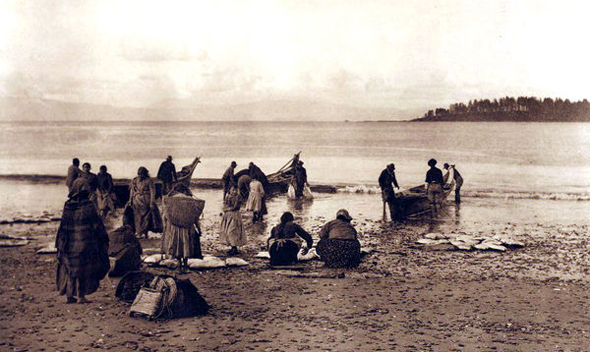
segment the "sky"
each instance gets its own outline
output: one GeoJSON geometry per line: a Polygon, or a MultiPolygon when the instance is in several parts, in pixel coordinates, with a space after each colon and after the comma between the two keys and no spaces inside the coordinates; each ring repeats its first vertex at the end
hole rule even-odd
{"type": "Polygon", "coordinates": [[[590,45],[588,41],[590,4],[583,1],[526,0],[490,1],[460,0],[437,1],[283,0],[272,1],[230,0],[203,1],[97,0],[0,0],[0,97],[23,97],[133,107],[157,107],[178,101],[189,106],[194,104],[227,105],[260,101],[306,99],[360,107],[408,110],[427,109],[475,99],[515,96],[558,97],[579,100],[590,97],[590,45]]]}

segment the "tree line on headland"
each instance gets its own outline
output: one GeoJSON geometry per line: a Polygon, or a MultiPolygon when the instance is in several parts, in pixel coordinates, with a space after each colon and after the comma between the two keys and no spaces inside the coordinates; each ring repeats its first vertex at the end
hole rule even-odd
{"type": "Polygon", "coordinates": [[[505,97],[500,99],[488,100],[490,99],[476,100],[471,100],[468,104],[460,103],[451,104],[448,109],[442,108],[437,108],[433,110],[429,110],[423,117],[411,120],[414,121],[514,121],[569,122],[590,122],[590,104],[586,98],[582,101],[572,102],[568,99],[564,100],[559,98],[555,99],[547,98],[542,99],[534,97],[505,97]]]}

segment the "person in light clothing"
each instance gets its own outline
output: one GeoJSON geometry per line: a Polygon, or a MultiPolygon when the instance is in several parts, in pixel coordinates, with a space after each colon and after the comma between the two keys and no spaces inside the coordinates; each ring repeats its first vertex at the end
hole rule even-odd
{"type": "Polygon", "coordinates": [[[265,195],[264,188],[261,182],[255,177],[250,183],[249,188],[249,194],[247,203],[246,210],[253,212],[253,222],[262,221],[262,216],[263,218],[265,208],[264,203],[264,197],[265,195]]]}
{"type": "Polygon", "coordinates": [[[460,197],[460,191],[464,181],[461,175],[454,165],[450,165],[447,163],[444,164],[444,169],[448,171],[446,175],[445,173],[445,182],[449,182],[446,179],[447,177],[448,179],[448,173],[452,168],[453,172],[453,177],[455,181],[455,201],[457,205],[461,202],[460,197]]]}
{"type": "Polygon", "coordinates": [[[228,255],[234,255],[239,254],[238,247],[246,244],[246,237],[243,226],[240,210],[242,200],[236,187],[231,187],[230,193],[224,198],[223,215],[220,227],[220,241],[230,246],[232,248],[228,251],[228,255]]]}

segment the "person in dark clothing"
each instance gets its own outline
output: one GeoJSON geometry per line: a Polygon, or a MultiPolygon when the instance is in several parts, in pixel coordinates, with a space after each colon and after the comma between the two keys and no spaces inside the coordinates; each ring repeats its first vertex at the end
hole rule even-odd
{"type": "Polygon", "coordinates": [[[297,199],[303,197],[305,185],[307,184],[307,174],[306,170],[303,166],[303,162],[299,160],[295,170],[294,178],[295,182],[295,195],[297,199]]]}
{"type": "Polygon", "coordinates": [[[160,166],[158,171],[157,178],[162,181],[162,194],[166,194],[170,191],[173,182],[177,181],[176,169],[174,164],[172,162],[172,156],[169,155],[163,163],[160,166]]]}
{"type": "Polygon", "coordinates": [[[61,295],[66,295],[68,303],[89,303],[85,296],[94,292],[99,288],[99,282],[106,275],[110,268],[110,264],[108,255],[109,239],[102,221],[97,212],[95,206],[88,200],[88,185],[85,180],[79,180],[74,186],[65,204],[55,242],[58,266],[56,276],[57,289],[61,295]]]}
{"type": "MultiPolygon", "coordinates": [[[[450,167],[448,163],[445,163],[443,168],[449,172],[449,168],[453,170],[453,178],[455,181],[455,201],[457,205],[461,202],[460,197],[460,190],[462,186],[464,181],[461,175],[457,169],[456,170],[455,165],[450,165],[450,167]]],[[[448,177],[448,173],[444,176],[448,177]]],[[[448,182],[448,179],[444,181],[448,182]]]]}
{"type": "Polygon", "coordinates": [[[78,158],[74,158],[72,161],[72,165],[69,166],[67,175],[66,184],[68,186],[68,190],[71,191],[72,190],[72,186],[75,180],[80,176],[81,172],[79,168],[80,162],[78,158]]]}
{"type": "Polygon", "coordinates": [[[431,159],[427,162],[430,168],[427,172],[426,177],[426,192],[429,200],[431,204],[432,213],[433,217],[437,215],[437,205],[440,206],[442,202],[440,202],[442,191],[442,186],[444,183],[442,171],[436,167],[437,160],[431,159]]]}
{"type": "Polygon", "coordinates": [[[338,268],[346,268],[357,267],[360,263],[360,250],[361,246],[357,236],[357,231],[351,223],[352,218],[344,208],[337,212],[336,219],[330,221],[323,226],[319,234],[320,239],[316,247],[317,254],[318,254],[327,267],[338,268]]]}
{"type": "Polygon", "coordinates": [[[112,176],[107,172],[107,168],[104,164],[100,166],[100,171],[97,175],[97,183],[98,185],[96,194],[97,198],[97,203],[99,215],[104,219],[107,215],[109,211],[115,211],[114,203],[112,197],[112,193],[113,183],[112,176]]]}
{"type": "Polygon", "coordinates": [[[250,161],[248,171],[249,169],[249,175],[251,178],[255,178],[261,182],[264,188],[265,192],[268,192],[268,187],[269,183],[267,178],[263,171],[256,165],[252,162],[251,163],[250,161]]]}
{"type": "Polygon", "coordinates": [[[87,181],[90,188],[90,198],[92,198],[93,193],[97,190],[98,186],[98,180],[97,175],[91,172],[91,164],[87,162],[83,164],[83,172],[81,173],[81,177],[84,177],[87,181]]]}
{"type": "Polygon", "coordinates": [[[310,234],[307,232],[297,224],[293,222],[294,218],[291,212],[285,212],[281,217],[281,222],[271,230],[271,235],[267,242],[267,246],[270,256],[270,261],[271,265],[289,265],[297,263],[297,255],[301,246],[301,239],[305,240],[307,246],[304,250],[304,255],[313,245],[313,240],[310,234]]]}
{"type": "MultiPolygon", "coordinates": [[[[395,165],[392,163],[387,165],[387,166],[381,173],[378,180],[382,193],[382,198],[385,205],[386,202],[389,208],[391,220],[400,220],[402,217],[401,209],[400,209],[395,197],[394,187],[399,189],[395,174],[395,165]]],[[[385,213],[385,207],[384,209],[384,215],[385,213]]]]}
{"type": "Polygon", "coordinates": [[[236,183],[236,181],[234,177],[234,172],[237,165],[236,161],[232,161],[230,165],[226,171],[224,173],[222,177],[223,193],[223,198],[225,198],[230,189],[232,185],[236,183]]]}
{"type": "Polygon", "coordinates": [[[89,189],[89,199],[95,206],[98,210],[97,192],[98,186],[98,180],[97,175],[91,172],[91,163],[85,162],[82,167],[82,171],[79,177],[84,179],[88,185],[89,189]]]}

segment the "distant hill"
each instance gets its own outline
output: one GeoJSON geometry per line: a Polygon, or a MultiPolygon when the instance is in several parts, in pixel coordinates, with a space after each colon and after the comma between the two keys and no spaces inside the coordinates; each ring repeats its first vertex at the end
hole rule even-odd
{"type": "Polygon", "coordinates": [[[372,108],[362,108],[316,101],[304,100],[285,100],[263,101],[248,103],[222,106],[212,105],[195,105],[182,101],[164,101],[156,107],[145,108],[123,107],[65,102],[53,100],[24,98],[4,97],[0,99],[0,121],[86,121],[119,120],[131,121],[136,120],[161,120],[228,121],[243,120],[262,121],[267,120],[290,121],[303,121],[384,120],[398,120],[404,116],[408,116],[406,111],[372,108]]]}
{"type": "Polygon", "coordinates": [[[428,111],[423,117],[412,120],[413,121],[511,121],[517,122],[521,121],[556,122],[590,122],[590,104],[585,98],[583,101],[571,102],[568,100],[546,98],[542,99],[531,97],[506,97],[490,101],[489,99],[469,101],[468,104],[461,103],[451,104],[448,109],[440,108],[428,111]]]}

